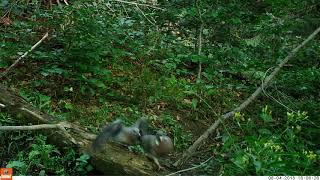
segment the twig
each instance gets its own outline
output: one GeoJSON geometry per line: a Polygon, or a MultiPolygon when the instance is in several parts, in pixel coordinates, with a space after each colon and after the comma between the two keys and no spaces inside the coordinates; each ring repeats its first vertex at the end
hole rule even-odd
{"type": "Polygon", "coordinates": [[[121,7],[123,8],[125,12],[127,17],[129,17],[128,13],[125,6],[124,7],[123,3],[121,3],[121,7]]]}
{"type": "Polygon", "coordinates": [[[27,51],[14,62],[10,67],[6,69],[6,72],[5,70],[1,76],[0,74],[0,77],[4,77],[5,76],[9,73],[11,69],[15,67],[21,60],[22,59],[25,57],[32,51],[41,44],[44,40],[45,39],[48,37],[48,31],[42,38],[41,40],[40,40],[27,51]]]}
{"type": "Polygon", "coordinates": [[[276,84],[275,86],[274,86],[276,91],[285,99],[290,102],[292,106],[294,106],[295,109],[298,109],[297,105],[293,102],[291,101],[293,100],[290,100],[289,96],[279,90],[278,89],[276,84]]]}
{"type": "Polygon", "coordinates": [[[4,14],[0,19],[0,20],[6,17],[7,15],[8,13],[9,15],[10,10],[7,10],[4,14]]]}
{"type": "Polygon", "coordinates": [[[318,27],[311,35],[289,53],[287,57],[276,67],[270,75],[266,77],[265,82],[258,88],[256,90],[253,94],[235,109],[223,115],[212,125],[195,141],[193,145],[188,148],[183,154],[181,158],[176,162],[174,164],[175,166],[179,166],[184,163],[184,161],[191,157],[204,140],[206,140],[213,131],[217,128],[220,123],[229,118],[233,116],[235,113],[240,111],[244,109],[254,100],[261,94],[263,88],[267,87],[273,79],[279,72],[282,67],[291,59],[293,58],[298,51],[317,35],[320,31],[320,27],[318,27]]]}
{"type": "Polygon", "coordinates": [[[18,1],[16,1],[13,5],[12,3],[10,7],[6,12],[1,18],[1,19],[7,16],[9,17],[12,9],[14,7],[17,5],[18,1]]]}
{"type": "Polygon", "coordinates": [[[189,168],[181,170],[178,171],[167,175],[168,176],[172,176],[176,174],[188,171],[198,168],[202,166],[214,157],[212,156],[205,161],[196,166],[189,168]]]}
{"type": "MultiPolygon", "coordinates": [[[[69,5],[67,1],[68,0],[63,0],[63,2],[67,5],[69,5]]],[[[56,0],[57,4],[60,5],[60,4],[59,0],[56,0]]]]}
{"type": "MultiPolygon", "coordinates": [[[[295,112],[295,111],[287,106],[280,101],[282,100],[278,100],[270,94],[266,92],[265,88],[262,88],[263,93],[268,97],[273,100],[277,103],[279,104],[288,110],[293,111],[291,112],[295,112]]],[[[262,80],[261,80],[262,82],[260,83],[264,84],[264,80],[266,77],[268,73],[272,68],[269,68],[265,73],[265,74],[262,80]]],[[[261,86],[264,87],[264,85],[261,86]]]]}
{"type": "Polygon", "coordinates": [[[213,111],[214,115],[218,116],[218,115],[213,108],[207,101],[206,103],[206,100],[201,97],[201,96],[196,93],[191,93],[195,95],[201,100],[213,111]]]}
{"type": "Polygon", "coordinates": [[[151,8],[160,10],[164,11],[166,9],[164,9],[154,6],[147,4],[142,4],[134,2],[119,0],[115,0],[113,1],[124,3],[135,5],[142,6],[150,7],[151,8]]]}
{"type": "Polygon", "coordinates": [[[156,26],[156,24],[149,19],[145,14],[139,7],[137,4],[136,7],[142,14],[147,20],[149,22],[153,25],[156,26]]]}
{"type": "Polygon", "coordinates": [[[66,5],[69,5],[67,1],[68,0],[63,0],[66,5]]]}
{"type": "Polygon", "coordinates": [[[45,118],[40,114],[38,114],[38,113],[31,110],[25,107],[21,107],[19,108],[22,112],[23,111],[28,114],[32,116],[33,117],[37,118],[38,120],[45,121],[45,118]]]}

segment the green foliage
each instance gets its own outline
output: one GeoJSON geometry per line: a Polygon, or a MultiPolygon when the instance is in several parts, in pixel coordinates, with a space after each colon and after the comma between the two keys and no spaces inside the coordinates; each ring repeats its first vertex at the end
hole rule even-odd
{"type": "Polygon", "coordinates": [[[10,168],[14,168],[15,175],[73,175],[77,174],[83,175],[93,170],[93,168],[88,162],[89,156],[85,154],[76,159],[76,153],[71,149],[63,153],[67,154],[63,157],[61,153],[57,148],[52,145],[46,143],[46,138],[42,135],[35,137],[35,142],[31,146],[29,152],[19,152],[17,156],[17,160],[9,161],[6,167],[10,168]],[[76,161],[75,165],[74,166],[73,161],[76,161]]]}
{"type": "Polygon", "coordinates": [[[79,158],[76,159],[76,165],[75,170],[77,171],[77,175],[79,173],[80,175],[84,175],[93,170],[93,169],[92,165],[88,164],[88,159],[89,161],[90,156],[86,154],[81,155],[79,158]]]}
{"type": "MultiPolygon", "coordinates": [[[[93,166],[88,163],[89,156],[85,154],[80,155],[72,149],[64,150],[59,149],[51,144],[47,144],[45,136],[30,132],[0,132],[2,137],[4,137],[0,142],[1,147],[5,147],[0,150],[1,163],[7,167],[14,169],[14,175],[35,175],[33,176],[42,175],[40,176],[49,175],[82,175],[87,174],[93,170],[93,166]]],[[[3,113],[0,113],[0,125],[15,125],[16,122],[15,119],[3,113]]]]}
{"type": "Polygon", "coordinates": [[[262,114],[261,112],[260,116],[265,123],[268,123],[273,121],[272,116],[272,110],[271,112],[268,108],[268,106],[265,106],[262,110],[262,114]]]}
{"type": "MultiPolygon", "coordinates": [[[[109,0],[90,1],[82,0],[71,2],[69,6],[52,4],[52,8],[46,1],[0,1],[1,17],[8,18],[13,21],[7,25],[0,21],[0,71],[4,70],[35,43],[44,32],[49,31],[49,37],[9,74],[4,83],[20,90],[20,95],[42,110],[69,120],[77,122],[96,133],[104,123],[112,121],[114,117],[122,117],[128,126],[144,113],[151,116],[153,127],[159,129],[165,129],[173,139],[178,154],[184,150],[211,124],[218,115],[230,111],[251,94],[272,69],[279,62],[298,44],[320,24],[319,1],[276,0],[254,1],[231,1],[191,0],[158,1],[158,5],[163,11],[143,6],[138,7],[109,0]],[[199,39],[200,32],[202,37],[201,52],[199,55],[199,39]],[[200,62],[202,66],[201,80],[198,77],[200,62]],[[199,32],[201,24],[204,31],[199,32]]],[[[225,122],[219,132],[219,136],[202,148],[210,147],[218,157],[202,165],[200,169],[201,174],[228,175],[312,175],[319,173],[317,166],[319,162],[319,130],[320,124],[319,105],[320,72],[319,63],[319,39],[315,38],[284,68],[270,87],[264,90],[264,96],[243,112],[236,113],[233,120],[225,122]]],[[[17,168],[19,174],[50,175],[86,175],[93,168],[87,163],[88,155],[78,155],[73,151],[62,152],[54,146],[46,144],[45,138],[35,135],[31,132],[0,133],[10,140],[1,139],[1,144],[5,143],[9,144],[8,150],[15,152],[11,157],[4,157],[11,167],[17,168]],[[21,145],[29,151],[20,151],[21,145]]],[[[0,125],[15,125],[14,120],[6,114],[0,113],[0,125]]],[[[134,147],[132,151],[141,152],[140,147],[134,147]]],[[[6,153],[0,149],[2,157],[6,153]]]]}
{"type": "Polygon", "coordinates": [[[145,151],[141,145],[136,145],[134,146],[129,146],[129,150],[137,154],[145,154],[145,151]]]}
{"type": "Polygon", "coordinates": [[[84,94],[89,94],[93,95],[98,89],[107,90],[111,79],[110,72],[107,67],[108,64],[105,58],[112,52],[112,43],[114,35],[109,31],[104,31],[107,29],[112,28],[112,23],[109,16],[102,16],[97,5],[87,4],[85,8],[71,7],[67,9],[54,11],[55,12],[54,16],[59,18],[55,19],[53,23],[59,23],[60,28],[54,35],[56,43],[60,45],[61,47],[58,52],[62,57],[59,61],[53,59],[53,64],[63,63],[63,66],[53,65],[41,73],[47,75],[58,73],[58,74],[62,74],[65,79],[73,79],[72,85],[77,87],[84,94]],[[81,84],[80,88],[77,84],[81,84]]]}
{"type": "MultiPolygon", "coordinates": [[[[223,145],[221,153],[228,153],[230,156],[231,163],[222,158],[219,158],[219,162],[224,163],[223,169],[220,173],[224,175],[306,175],[314,175],[319,173],[319,171],[315,169],[319,160],[319,154],[313,144],[307,144],[303,134],[307,133],[303,131],[304,127],[302,125],[304,121],[307,121],[308,117],[305,112],[301,113],[302,112],[290,113],[288,111],[285,126],[283,126],[265,129],[258,129],[258,132],[249,134],[245,136],[239,137],[232,135],[223,136],[223,145]]],[[[273,119],[267,105],[262,109],[262,113],[261,117],[267,117],[268,121],[263,121],[268,124],[273,122],[268,119],[273,119]]],[[[255,132],[253,128],[257,128],[257,125],[249,127],[251,132],[255,132]]]]}
{"type": "Polygon", "coordinates": [[[51,101],[51,97],[44,95],[38,92],[26,91],[21,90],[20,93],[21,97],[22,97],[36,106],[43,110],[45,110],[47,111],[51,109],[51,104],[50,106],[51,101]]]}
{"type": "Polygon", "coordinates": [[[162,115],[164,116],[160,117],[162,125],[168,128],[168,132],[169,130],[172,134],[173,138],[173,142],[176,149],[181,151],[182,150],[186,149],[190,144],[190,139],[191,141],[192,136],[190,133],[184,132],[181,126],[174,118],[169,115],[162,115]]]}

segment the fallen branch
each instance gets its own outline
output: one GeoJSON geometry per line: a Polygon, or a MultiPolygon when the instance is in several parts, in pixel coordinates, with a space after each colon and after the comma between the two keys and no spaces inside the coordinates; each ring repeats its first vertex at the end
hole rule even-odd
{"type": "Polygon", "coordinates": [[[7,75],[11,70],[13,68],[25,57],[37,47],[48,37],[48,31],[42,38],[27,51],[14,62],[10,67],[6,69],[6,72],[5,70],[1,76],[0,74],[0,77],[3,77],[7,75]]]}
{"type": "Polygon", "coordinates": [[[28,131],[48,129],[57,129],[61,127],[61,126],[64,127],[63,125],[59,124],[40,124],[42,125],[38,125],[22,126],[0,126],[0,131],[28,131]]]}
{"type": "Polygon", "coordinates": [[[0,131],[25,131],[36,130],[53,129],[58,129],[63,133],[65,137],[67,137],[69,141],[76,145],[78,144],[74,138],[67,132],[65,128],[71,128],[71,125],[67,123],[63,122],[56,124],[42,124],[38,125],[22,126],[0,126],[0,131]]]}
{"type": "Polygon", "coordinates": [[[271,82],[274,78],[279,72],[282,67],[291,59],[295,56],[295,55],[302,47],[316,36],[320,31],[320,27],[319,27],[306,39],[299,45],[291,51],[288,55],[273,71],[270,75],[266,77],[265,81],[261,85],[253,94],[235,109],[219,117],[217,121],[212,125],[195,141],[193,145],[188,148],[183,154],[181,158],[173,165],[178,166],[179,166],[183,164],[187,159],[191,157],[204,140],[206,140],[213,131],[217,128],[220,123],[227,119],[231,117],[237,112],[239,112],[244,109],[260,95],[264,88],[265,88],[270,85],[271,82]]]}

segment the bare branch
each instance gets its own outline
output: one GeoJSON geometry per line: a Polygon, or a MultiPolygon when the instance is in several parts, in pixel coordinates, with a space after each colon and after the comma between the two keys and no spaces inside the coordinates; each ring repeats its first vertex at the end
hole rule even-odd
{"type": "Polygon", "coordinates": [[[155,22],[152,22],[145,14],[139,7],[137,4],[136,7],[142,14],[147,20],[149,22],[153,25],[156,26],[155,22]]]}
{"type": "Polygon", "coordinates": [[[219,116],[218,115],[210,104],[204,99],[199,95],[196,93],[192,93],[196,96],[202,101],[211,109],[215,116],[219,116]]]}
{"type": "Polygon", "coordinates": [[[48,32],[41,38],[43,39],[41,39],[27,51],[21,56],[7,69],[6,70],[1,76],[0,74],[0,77],[4,77],[5,76],[9,73],[11,69],[15,67],[21,60],[22,59],[25,57],[37,47],[48,37],[48,32]]]}
{"type": "Polygon", "coordinates": [[[60,127],[64,127],[63,125],[59,124],[40,124],[42,125],[38,125],[22,126],[0,126],[0,131],[26,131],[35,130],[52,129],[59,129],[60,127]]]}
{"type": "Polygon", "coordinates": [[[59,129],[64,135],[64,136],[68,138],[72,143],[77,144],[76,140],[67,132],[65,128],[71,128],[71,125],[67,123],[63,122],[56,124],[43,124],[39,125],[21,126],[0,126],[0,131],[28,131],[35,130],[52,129],[59,129]]]}
{"type": "Polygon", "coordinates": [[[239,112],[244,109],[251,103],[260,95],[264,88],[265,88],[270,85],[270,84],[274,78],[279,72],[282,67],[291,59],[295,56],[295,54],[311,40],[320,32],[320,27],[318,27],[311,35],[289,53],[287,57],[276,67],[270,75],[266,77],[265,81],[261,85],[253,94],[235,109],[223,115],[213,124],[195,141],[193,145],[188,148],[183,154],[181,158],[173,165],[178,166],[179,166],[183,164],[185,160],[186,160],[191,157],[204,140],[206,140],[209,136],[217,128],[220,123],[227,119],[231,117],[237,112],[239,112]]]}

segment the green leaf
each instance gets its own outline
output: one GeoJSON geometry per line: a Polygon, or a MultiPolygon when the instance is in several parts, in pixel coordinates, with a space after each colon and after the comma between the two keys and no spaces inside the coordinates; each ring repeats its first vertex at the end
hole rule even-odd
{"type": "Polygon", "coordinates": [[[2,0],[0,4],[0,7],[4,7],[8,5],[8,0],[2,0]]]}
{"type": "Polygon", "coordinates": [[[256,47],[260,44],[261,40],[261,38],[258,34],[258,36],[256,36],[250,39],[246,39],[244,40],[246,44],[246,45],[254,47],[256,47]]]}
{"type": "Polygon", "coordinates": [[[103,75],[107,76],[105,75],[110,75],[111,73],[111,71],[107,69],[100,69],[98,72],[98,74],[103,75]]]}
{"type": "Polygon", "coordinates": [[[249,161],[249,157],[246,155],[241,153],[239,154],[233,159],[232,158],[232,162],[240,168],[242,169],[246,169],[246,168],[248,165],[249,161]]]}
{"type": "Polygon", "coordinates": [[[84,154],[82,155],[78,158],[76,160],[80,162],[86,163],[87,161],[90,157],[88,154],[84,154]]]}
{"type": "Polygon", "coordinates": [[[74,109],[72,103],[66,102],[65,101],[64,107],[65,109],[72,110],[74,109]]]}
{"type": "Polygon", "coordinates": [[[260,117],[264,120],[263,121],[267,123],[269,122],[272,122],[273,120],[272,116],[268,114],[263,113],[261,115],[260,113],[260,117]]]}
{"type": "Polygon", "coordinates": [[[196,99],[192,99],[192,108],[195,110],[196,109],[198,104],[198,100],[196,99]]]}
{"type": "Polygon", "coordinates": [[[88,165],[86,168],[87,173],[88,172],[93,170],[94,169],[92,165],[88,165]]]}
{"type": "Polygon", "coordinates": [[[41,75],[45,76],[45,77],[49,75],[49,73],[43,71],[42,70],[41,75]]]}
{"type": "Polygon", "coordinates": [[[39,176],[45,176],[46,174],[45,175],[45,170],[41,170],[39,173],[39,176]]]}
{"type": "Polygon", "coordinates": [[[265,128],[261,128],[263,129],[258,129],[258,132],[263,135],[270,135],[273,133],[271,131],[265,128]]]}
{"type": "Polygon", "coordinates": [[[0,68],[4,68],[8,67],[8,63],[4,61],[0,61],[0,68]]]}
{"type": "Polygon", "coordinates": [[[20,167],[24,167],[26,164],[24,162],[18,161],[11,161],[13,162],[9,162],[6,167],[9,168],[20,167]]]}
{"type": "Polygon", "coordinates": [[[30,152],[29,155],[29,160],[35,159],[34,158],[38,155],[42,153],[38,152],[40,151],[34,150],[30,152]]]}
{"type": "Polygon", "coordinates": [[[259,161],[254,159],[253,163],[254,163],[256,171],[257,172],[261,171],[262,163],[259,161]]]}
{"type": "Polygon", "coordinates": [[[101,81],[97,79],[90,79],[89,81],[94,85],[100,88],[101,88],[105,89],[106,87],[106,85],[101,81]]]}

